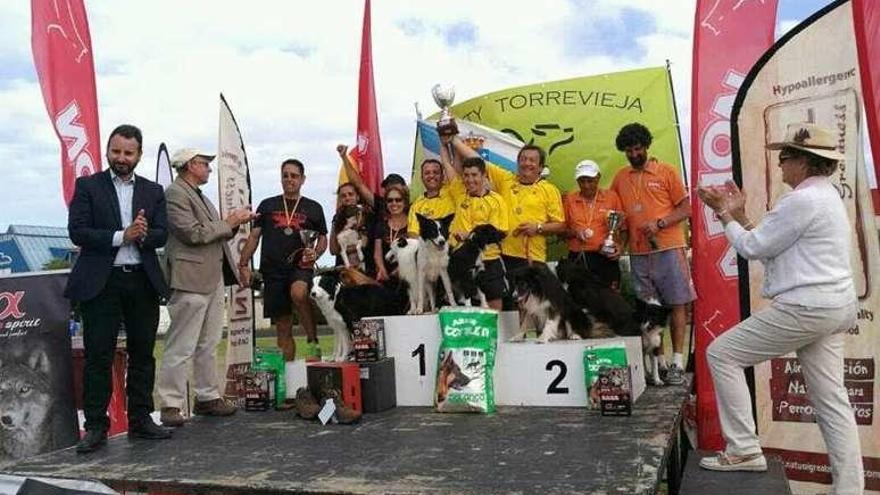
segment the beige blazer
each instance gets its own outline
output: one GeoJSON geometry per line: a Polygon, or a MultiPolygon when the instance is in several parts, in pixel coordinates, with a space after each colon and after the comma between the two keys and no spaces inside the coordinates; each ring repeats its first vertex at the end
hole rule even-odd
{"type": "Polygon", "coordinates": [[[165,192],[168,218],[168,240],[165,248],[166,256],[165,272],[171,289],[206,294],[213,292],[222,279],[225,285],[238,284],[237,272],[232,265],[232,258],[227,241],[233,236],[233,231],[225,221],[221,220],[217,210],[207,197],[202,198],[182,177],[178,176],[165,192]]]}

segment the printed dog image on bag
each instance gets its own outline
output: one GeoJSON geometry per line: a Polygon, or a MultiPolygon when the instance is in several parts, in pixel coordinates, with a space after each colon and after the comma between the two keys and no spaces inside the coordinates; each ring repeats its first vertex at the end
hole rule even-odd
{"type": "Polygon", "coordinates": [[[0,461],[23,458],[51,450],[53,446],[53,404],[50,380],[50,366],[47,354],[43,349],[39,348],[6,354],[0,360],[0,461]]]}
{"type": "Polygon", "coordinates": [[[454,308],[448,307],[440,309],[440,319],[443,335],[439,352],[435,396],[435,404],[437,412],[468,412],[491,413],[495,411],[493,378],[497,336],[497,312],[476,308],[454,308]]]}

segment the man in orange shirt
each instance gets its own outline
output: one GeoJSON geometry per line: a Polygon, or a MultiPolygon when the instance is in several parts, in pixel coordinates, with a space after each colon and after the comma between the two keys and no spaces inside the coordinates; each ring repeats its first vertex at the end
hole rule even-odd
{"type": "Polygon", "coordinates": [[[575,178],[580,191],[566,194],[563,200],[568,239],[569,259],[583,264],[604,283],[614,290],[619,290],[620,282],[620,270],[619,263],[620,249],[615,241],[613,252],[602,249],[609,232],[607,218],[610,211],[624,212],[621,202],[615,191],[599,189],[601,174],[598,164],[591,160],[583,160],[575,168],[575,178]]]}
{"type": "Polygon", "coordinates": [[[671,309],[670,329],[672,338],[673,362],[666,376],[666,382],[675,386],[683,381],[683,352],[686,322],[686,306],[696,298],[685,251],[686,245],[684,221],[692,215],[687,191],[673,166],[648,157],[648,150],[653,139],[650,131],[642,124],[632,123],[622,127],[616,139],[617,150],[624,152],[631,166],[620,170],[615,176],[611,189],[617,193],[623,204],[628,234],[628,246],[633,281],[637,297],[645,302],[655,299],[671,309]]]}

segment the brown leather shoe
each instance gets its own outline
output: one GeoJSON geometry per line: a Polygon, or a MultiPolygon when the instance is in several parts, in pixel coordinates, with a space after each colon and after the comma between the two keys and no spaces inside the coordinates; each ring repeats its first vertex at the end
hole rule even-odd
{"type": "Polygon", "coordinates": [[[296,403],[297,413],[304,419],[311,420],[316,418],[321,409],[321,408],[317,401],[306,387],[302,387],[297,390],[295,401],[296,403]]]}
{"type": "Polygon", "coordinates": [[[212,416],[229,416],[235,413],[237,409],[232,403],[222,398],[218,398],[207,401],[197,401],[193,409],[193,414],[197,415],[212,416]]]}
{"type": "Polygon", "coordinates": [[[169,427],[176,427],[183,426],[186,421],[179,408],[171,407],[162,407],[160,413],[160,421],[162,425],[169,427]]]}
{"type": "Polygon", "coordinates": [[[363,414],[354,409],[347,406],[341,399],[337,391],[335,390],[330,390],[327,394],[328,398],[332,398],[336,407],[336,412],[335,412],[337,421],[341,424],[350,424],[358,421],[363,414]]]}

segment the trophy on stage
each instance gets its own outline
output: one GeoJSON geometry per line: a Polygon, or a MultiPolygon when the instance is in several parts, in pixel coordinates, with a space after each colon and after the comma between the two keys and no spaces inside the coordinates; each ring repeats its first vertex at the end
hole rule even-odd
{"type": "Polygon", "coordinates": [[[617,250],[615,241],[614,240],[614,236],[620,225],[623,216],[621,212],[614,210],[610,210],[607,214],[606,220],[609,232],[602,245],[601,252],[605,254],[611,255],[617,250]]]}
{"type": "MultiPolygon", "coordinates": [[[[315,249],[319,235],[318,231],[306,229],[299,230],[301,240],[303,244],[303,249],[315,249]]],[[[309,269],[313,268],[314,262],[304,262],[304,252],[300,259],[299,264],[300,268],[309,269]]]]}
{"type": "Polygon", "coordinates": [[[450,135],[454,135],[458,133],[458,129],[451,112],[450,108],[455,98],[455,90],[454,86],[446,84],[435,84],[431,91],[434,101],[441,109],[441,114],[437,124],[438,133],[443,136],[450,135]]]}

